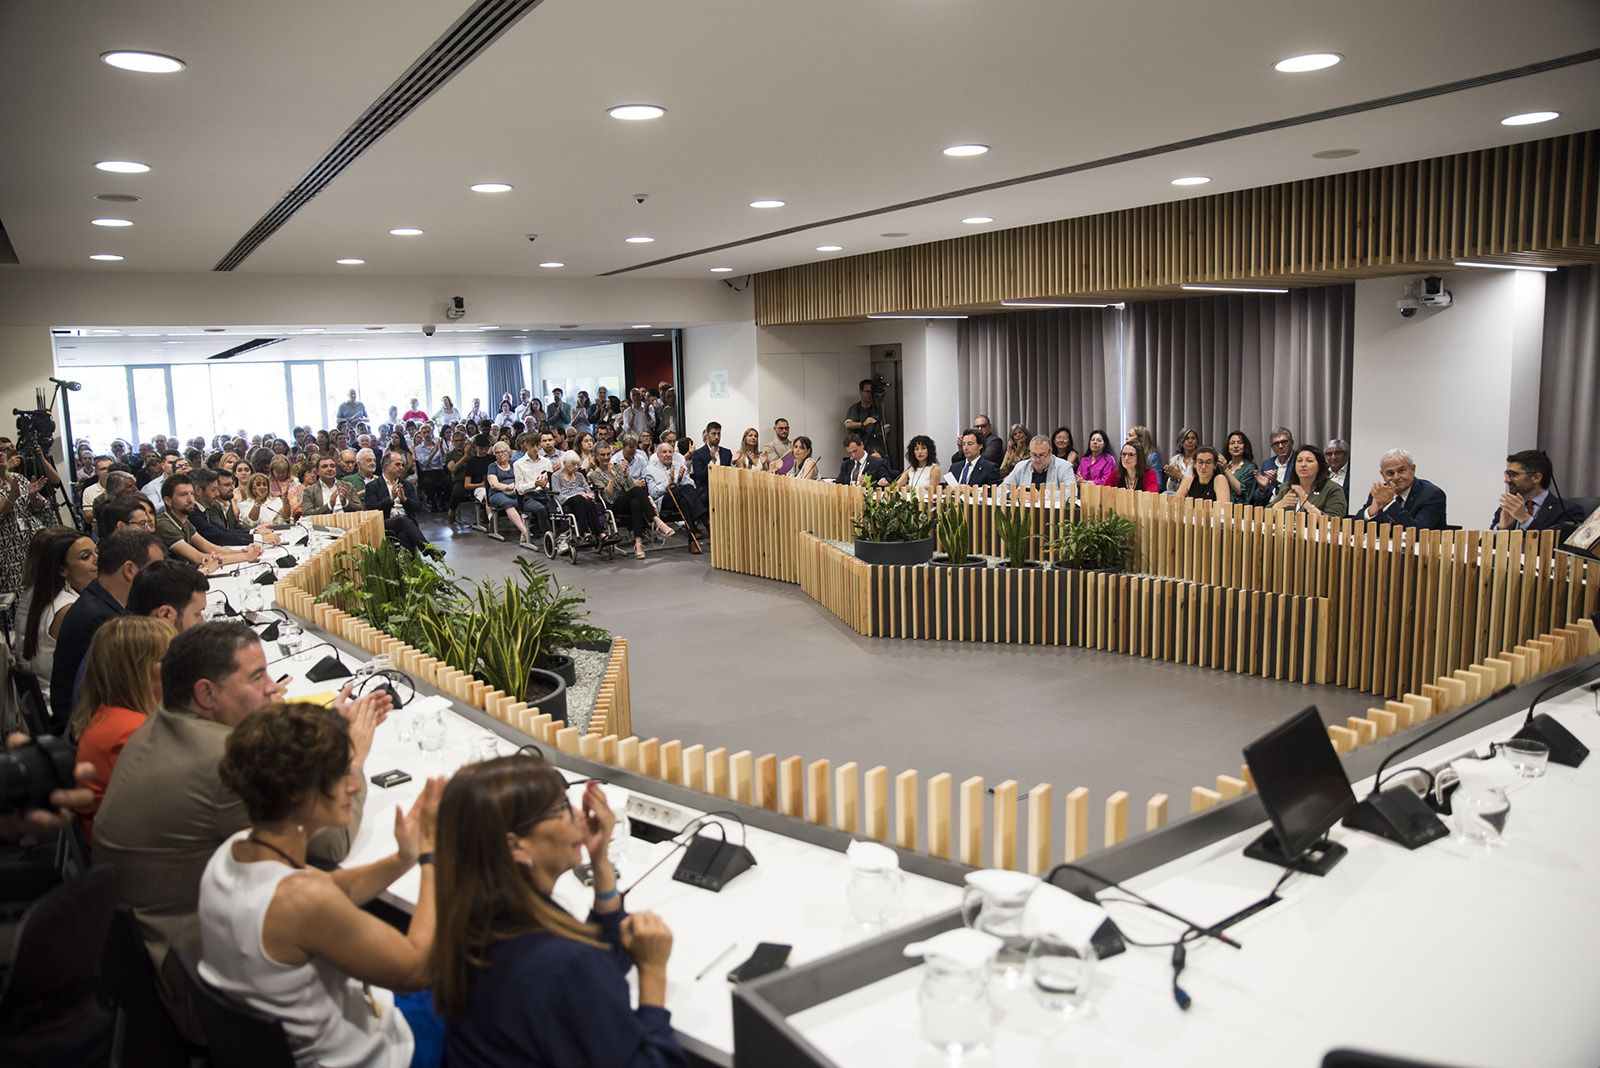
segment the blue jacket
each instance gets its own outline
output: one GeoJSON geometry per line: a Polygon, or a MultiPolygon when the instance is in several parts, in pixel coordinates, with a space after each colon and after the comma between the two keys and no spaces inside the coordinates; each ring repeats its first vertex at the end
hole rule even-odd
{"type": "MultiPolygon", "coordinates": [[[[1398,497],[1370,521],[1380,523],[1390,523],[1422,529],[1444,529],[1447,525],[1446,511],[1447,507],[1446,494],[1436,485],[1424,479],[1415,479],[1406,502],[1402,505],[1398,497]]],[[[1367,511],[1373,503],[1370,492],[1367,500],[1353,518],[1368,519],[1367,511]]]]}
{"type": "MultiPolygon", "coordinates": [[[[974,485],[992,485],[1000,483],[1002,478],[998,465],[981,456],[972,462],[972,474],[964,483],[974,485]]],[[[966,464],[964,460],[952,466],[950,473],[958,483],[962,483],[966,464]]]]}
{"type": "MultiPolygon", "coordinates": [[[[691,477],[703,496],[709,496],[709,470],[711,455],[708,446],[702,445],[691,454],[690,461],[691,477]]],[[[718,446],[718,463],[723,467],[732,466],[732,452],[727,448],[718,446]]]]}
{"type": "Polygon", "coordinates": [[[493,943],[486,951],[487,964],[473,973],[467,1011],[446,1019],[446,1063],[453,1068],[500,1068],[504,1066],[656,1068],[687,1065],[687,1060],[672,1031],[669,1010],[649,1005],[633,1010],[625,977],[633,962],[621,945],[620,926],[624,910],[605,915],[590,913],[589,922],[598,924],[605,951],[553,935],[537,932],[493,943]]]}
{"type": "MultiPolygon", "coordinates": [[[[871,476],[875,479],[893,481],[894,476],[885,460],[880,457],[868,454],[864,456],[862,474],[871,476]]],[[[855,484],[860,480],[852,477],[855,461],[846,456],[843,460],[837,481],[841,484],[855,484]]]]}

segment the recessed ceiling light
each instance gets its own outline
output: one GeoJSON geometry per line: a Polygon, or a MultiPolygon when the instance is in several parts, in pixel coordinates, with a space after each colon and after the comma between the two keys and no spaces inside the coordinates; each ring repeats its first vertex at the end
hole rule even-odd
{"type": "Polygon", "coordinates": [[[173,73],[185,69],[185,64],[174,57],[157,53],[138,51],[111,51],[102,54],[100,58],[110,66],[129,71],[145,73],[173,73]]]}
{"type": "Polygon", "coordinates": [[[650,336],[655,337],[664,337],[667,335],[664,333],[655,333],[650,336]]]}
{"type": "Polygon", "coordinates": [[[1253,293],[1268,293],[1283,294],[1289,292],[1288,288],[1280,287],[1219,286],[1192,284],[1185,284],[1180,287],[1184,290],[1195,291],[1253,293]]]}
{"type": "Polygon", "coordinates": [[[513,186],[507,183],[499,182],[481,182],[470,185],[470,190],[479,193],[504,193],[512,190],[513,186]]]}
{"type": "Polygon", "coordinates": [[[315,327],[311,327],[309,328],[303,328],[299,333],[306,334],[313,334],[324,333],[326,332],[325,328],[315,327]]]}
{"type": "Polygon", "coordinates": [[[1300,73],[1325,69],[1338,64],[1343,58],[1341,54],[1327,52],[1303,54],[1283,59],[1274,63],[1274,70],[1285,73],[1300,73]]]}
{"type": "Polygon", "coordinates": [[[717,266],[709,269],[711,273],[729,273],[733,272],[734,268],[723,266],[717,266]]]}
{"type": "Polygon", "coordinates": [[[496,324],[485,324],[487,325],[482,325],[477,328],[481,331],[489,331],[498,330],[500,327],[496,324]]]}
{"type": "Polygon", "coordinates": [[[871,319],[967,319],[968,315],[926,314],[869,314],[864,318],[871,319]]]}
{"type": "Polygon", "coordinates": [[[91,254],[89,258],[94,261],[111,262],[121,261],[125,258],[121,255],[108,253],[100,253],[98,254],[91,254]]]}
{"type": "Polygon", "coordinates": [[[1176,186],[1195,186],[1207,184],[1211,181],[1211,177],[1195,175],[1197,176],[1185,176],[1172,179],[1169,184],[1176,186]]]}
{"type": "Polygon", "coordinates": [[[943,151],[944,155],[952,157],[970,157],[983,155],[989,151],[989,146],[981,144],[958,144],[947,147],[943,151]]]}
{"type": "Polygon", "coordinates": [[[632,329],[652,329],[652,324],[632,324],[632,329]]]}
{"type": "Polygon", "coordinates": [[[834,245],[828,245],[816,246],[816,251],[827,253],[842,251],[842,246],[834,245]]]}
{"type": "Polygon", "coordinates": [[[607,114],[613,118],[625,121],[645,121],[661,117],[666,113],[666,109],[656,105],[646,104],[628,104],[612,107],[607,110],[607,114]]]}
{"type": "Polygon", "coordinates": [[[626,243],[637,244],[653,243],[655,239],[652,237],[640,235],[636,236],[631,236],[625,239],[626,243]]]}
{"type": "Polygon", "coordinates": [[[994,221],[992,217],[984,216],[969,216],[961,220],[964,224],[973,225],[979,225],[991,223],[994,221]]]}
{"type": "Polygon", "coordinates": [[[1352,148],[1339,148],[1320,151],[1313,153],[1311,158],[1328,160],[1348,158],[1358,154],[1361,150],[1352,148]]]}
{"type": "Polygon", "coordinates": [[[389,233],[394,236],[410,237],[413,236],[421,236],[424,232],[422,229],[413,227],[390,228],[389,233]]]}
{"type": "Polygon", "coordinates": [[[546,261],[540,263],[538,266],[549,269],[560,268],[566,265],[560,261],[546,261]]]}
{"type": "Polygon", "coordinates": [[[893,239],[904,238],[910,236],[908,232],[885,232],[880,234],[880,237],[893,239]]]}
{"type": "Polygon", "coordinates": [[[336,260],[337,265],[355,266],[353,265],[364,265],[366,261],[360,258],[341,258],[336,260]]]}
{"type": "Polygon", "coordinates": [[[92,225],[114,228],[129,227],[133,225],[131,220],[119,218],[98,218],[92,220],[92,225]]]}
{"type": "Polygon", "coordinates": [[[1496,263],[1476,261],[1455,261],[1455,266],[1460,267],[1483,268],[1531,271],[1546,273],[1554,273],[1558,268],[1546,266],[1505,263],[1496,263]]]}
{"type": "Polygon", "coordinates": [[[1108,303],[1045,302],[1041,301],[1001,301],[1000,305],[1008,307],[1041,308],[1103,308],[1116,306],[1108,303]]]}
{"type": "Polygon", "coordinates": [[[1536,111],[1509,116],[1501,121],[1501,125],[1516,126],[1538,124],[1550,121],[1560,117],[1560,113],[1555,111],[1536,111]]]}
{"type": "Polygon", "coordinates": [[[107,160],[95,163],[95,168],[111,173],[134,174],[146,173],[151,169],[148,165],[140,162],[119,160],[107,160]]]}
{"type": "Polygon", "coordinates": [[[750,202],[750,207],[760,209],[768,209],[779,208],[785,206],[785,202],[777,199],[759,199],[754,201],[750,202]]]}
{"type": "Polygon", "coordinates": [[[172,340],[168,340],[163,342],[163,344],[168,345],[175,345],[182,344],[182,341],[172,340]]]}
{"type": "Polygon", "coordinates": [[[107,203],[134,203],[140,201],[141,197],[130,194],[99,194],[95,196],[96,200],[107,203]]]}

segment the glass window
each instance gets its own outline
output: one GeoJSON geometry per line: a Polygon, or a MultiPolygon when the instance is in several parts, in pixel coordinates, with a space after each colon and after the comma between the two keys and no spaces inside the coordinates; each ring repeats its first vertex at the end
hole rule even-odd
{"type": "Polygon", "coordinates": [[[287,393],[282,362],[219,365],[211,367],[215,420],[218,424],[231,430],[246,428],[251,436],[270,432],[282,437],[289,433],[287,393]]]}
{"type": "Polygon", "coordinates": [[[356,361],[342,360],[323,363],[324,380],[323,386],[327,407],[329,424],[335,422],[339,405],[345,403],[348,399],[350,391],[355,390],[358,397],[366,406],[370,416],[371,412],[371,404],[360,396],[359,366],[356,361]]]}
{"type": "Polygon", "coordinates": [[[134,405],[135,430],[140,440],[148,442],[157,434],[165,434],[171,436],[174,432],[169,406],[169,398],[166,367],[137,367],[132,369],[132,390],[134,405]]]}
{"type": "Polygon", "coordinates": [[[361,397],[374,421],[374,429],[377,423],[391,421],[388,412],[390,407],[396,408],[396,418],[409,409],[411,398],[416,397],[421,402],[424,389],[424,361],[420,359],[386,359],[379,361],[367,361],[361,365],[362,392],[361,397]]]}
{"type": "Polygon", "coordinates": [[[447,395],[460,410],[460,391],[455,358],[439,358],[427,360],[428,390],[427,409],[431,415],[438,413],[447,395]]]}
{"type": "Polygon", "coordinates": [[[497,399],[492,402],[488,395],[487,360],[481,357],[461,357],[458,361],[462,396],[457,398],[458,406],[466,413],[471,413],[475,399],[479,403],[483,414],[479,417],[490,417],[498,407],[497,399]]]}
{"type": "Polygon", "coordinates": [[[204,362],[189,364],[175,364],[170,367],[172,398],[176,422],[182,437],[186,440],[196,436],[204,436],[209,443],[215,434],[224,431],[232,433],[240,429],[239,425],[219,426],[212,396],[210,366],[204,362]]]}
{"type": "Polygon", "coordinates": [[[126,366],[73,368],[73,377],[83,384],[82,399],[71,410],[72,432],[75,437],[88,439],[96,454],[107,454],[113,439],[120,438],[134,444],[126,366]]]}
{"type": "Polygon", "coordinates": [[[289,363],[291,419],[294,425],[309,427],[313,432],[328,428],[329,422],[324,412],[321,369],[318,363],[289,363]]]}

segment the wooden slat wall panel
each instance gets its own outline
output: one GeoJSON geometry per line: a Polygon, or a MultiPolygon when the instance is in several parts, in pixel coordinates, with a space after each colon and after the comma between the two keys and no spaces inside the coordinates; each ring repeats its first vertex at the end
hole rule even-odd
{"type": "Polygon", "coordinates": [[[1156,295],[1193,282],[1256,282],[1322,284],[1382,274],[1442,268],[1461,258],[1511,259],[1554,265],[1600,260],[1600,131],[1591,131],[1431,159],[1052,222],[763,272],[755,276],[756,321],[763,326],[858,318],[867,314],[991,305],[1001,300],[1051,297],[1156,295]]]}

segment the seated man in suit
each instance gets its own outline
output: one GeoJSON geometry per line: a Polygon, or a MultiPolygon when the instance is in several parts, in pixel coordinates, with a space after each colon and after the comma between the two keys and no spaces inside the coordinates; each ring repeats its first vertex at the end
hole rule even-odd
{"type": "Polygon", "coordinates": [[[1029,458],[1018,462],[1004,480],[1006,487],[1021,488],[1025,486],[1060,485],[1068,487],[1069,492],[1076,481],[1076,475],[1072,465],[1065,460],[1055,456],[1049,438],[1042,435],[1036,435],[1030,441],[1029,458]]]}
{"type": "MultiPolygon", "coordinates": [[[[197,508],[189,514],[189,520],[201,536],[217,545],[239,547],[251,545],[258,535],[263,544],[278,545],[281,539],[264,523],[253,532],[244,525],[235,508],[233,514],[237,525],[225,526],[213,519],[212,507],[218,503],[219,487],[223,480],[222,474],[208,468],[200,468],[190,472],[197,508]]],[[[228,472],[229,497],[231,505],[232,472],[228,472]]]]}
{"type": "Polygon", "coordinates": [[[864,476],[870,476],[876,481],[893,481],[893,475],[886,461],[880,457],[868,455],[862,436],[855,433],[848,433],[843,440],[843,446],[846,454],[842,462],[840,472],[837,480],[839,484],[858,484],[864,476]]]}
{"type": "Polygon", "coordinates": [[[1416,468],[1411,454],[1401,449],[1392,449],[1380,458],[1380,480],[1373,484],[1366,503],[1352,518],[1426,529],[1444,529],[1446,525],[1446,493],[1430,481],[1416,478],[1416,468]]]}
{"type": "Polygon", "coordinates": [[[732,466],[732,454],[730,450],[720,446],[722,428],[719,422],[714,421],[707,424],[704,434],[704,444],[691,454],[690,461],[692,476],[703,502],[709,507],[709,466],[732,466]]]}
{"type": "Polygon", "coordinates": [[[355,495],[348,483],[338,478],[338,464],[332,455],[320,457],[317,463],[318,480],[302,492],[302,515],[309,517],[359,510],[360,498],[355,495]]]}
{"type": "Polygon", "coordinates": [[[945,480],[952,485],[992,485],[1001,482],[1001,474],[997,465],[984,456],[981,440],[975,429],[967,429],[961,436],[961,459],[954,463],[945,480]]]}
{"type": "Polygon", "coordinates": [[[1541,450],[1524,450],[1508,455],[1504,478],[1507,492],[1500,497],[1500,504],[1491,521],[1491,529],[1503,530],[1520,529],[1526,530],[1555,529],[1565,524],[1581,522],[1584,517],[1559,496],[1552,496],[1550,488],[1554,481],[1553,465],[1547,454],[1541,450]]]}
{"type": "Polygon", "coordinates": [[[417,524],[415,516],[420,507],[408,496],[405,484],[405,458],[397,453],[387,453],[382,476],[370,474],[376,466],[376,458],[368,448],[358,452],[358,464],[362,474],[368,478],[364,488],[364,509],[384,512],[386,533],[405,549],[442,560],[442,551],[428,543],[417,524]],[[397,506],[401,514],[393,514],[397,506]]]}
{"type": "MultiPolygon", "coordinates": [[[[283,693],[267,664],[259,636],[243,622],[209,622],[185,629],[174,638],[159,666],[164,705],[126,741],[94,823],[94,858],[117,869],[119,902],[133,910],[161,981],[162,995],[182,1031],[194,1038],[200,1037],[184,984],[166,982],[165,959],[171,948],[182,948],[198,960],[201,942],[197,914],[201,873],[219,846],[249,825],[241,799],[221,784],[218,769],[229,734],[246,716],[283,693]]],[[[308,856],[324,865],[343,861],[360,826],[367,778],[362,772],[374,732],[391,705],[387,693],[376,691],[354,702],[345,693],[333,706],[349,720],[353,751],[351,768],[362,788],[353,796],[350,826],[320,830],[309,841],[308,856]]]]}

